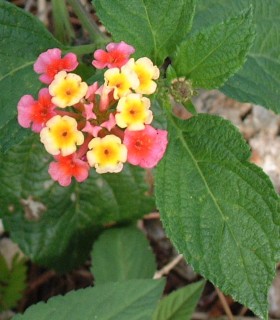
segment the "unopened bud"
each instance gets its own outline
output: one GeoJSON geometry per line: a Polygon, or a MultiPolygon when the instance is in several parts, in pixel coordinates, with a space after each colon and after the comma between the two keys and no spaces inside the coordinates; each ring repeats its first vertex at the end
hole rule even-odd
{"type": "Polygon", "coordinates": [[[187,80],[183,77],[179,77],[181,78],[174,79],[171,83],[171,92],[170,92],[173,97],[177,102],[184,103],[190,100],[195,93],[195,92],[192,87],[192,84],[190,80],[187,80]]]}

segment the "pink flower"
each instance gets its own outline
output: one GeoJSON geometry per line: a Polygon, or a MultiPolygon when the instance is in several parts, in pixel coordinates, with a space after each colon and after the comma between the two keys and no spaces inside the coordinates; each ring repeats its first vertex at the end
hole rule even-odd
{"type": "Polygon", "coordinates": [[[110,68],[114,68],[115,67],[120,68],[127,63],[130,57],[130,55],[134,53],[135,51],[134,47],[131,46],[122,41],[119,43],[109,43],[106,47],[107,52],[101,49],[97,50],[94,52],[94,56],[95,60],[94,59],[92,63],[94,67],[98,69],[102,69],[106,67],[110,68]]]}
{"type": "Polygon", "coordinates": [[[96,116],[94,112],[93,111],[93,107],[94,107],[93,103],[88,103],[90,104],[84,104],[84,110],[83,115],[86,119],[87,120],[92,119],[96,119],[96,116]]]}
{"type": "Polygon", "coordinates": [[[100,111],[103,112],[107,110],[110,106],[110,103],[114,100],[113,95],[113,91],[112,89],[107,87],[107,86],[102,85],[96,90],[96,94],[100,95],[99,108],[100,111]]]}
{"type": "Polygon", "coordinates": [[[85,126],[82,130],[82,131],[90,134],[94,137],[97,137],[100,130],[102,130],[102,127],[100,126],[93,125],[88,121],[86,121],[86,125],[85,126]]]}
{"type": "Polygon", "coordinates": [[[156,166],[163,156],[167,146],[168,141],[167,138],[167,131],[165,130],[156,129],[149,125],[146,125],[144,130],[136,131],[125,130],[123,143],[127,147],[128,151],[128,156],[127,161],[134,165],[138,165],[143,168],[152,168],[156,166]]]}
{"type": "Polygon", "coordinates": [[[41,74],[39,78],[41,82],[46,83],[44,84],[49,84],[53,81],[56,74],[61,71],[73,71],[78,65],[77,57],[74,53],[70,53],[66,54],[62,59],[61,56],[61,50],[57,48],[53,48],[55,49],[50,49],[40,54],[34,65],[34,71],[39,74],[41,74]]]}
{"type": "Polygon", "coordinates": [[[88,86],[88,89],[86,94],[85,97],[88,101],[93,102],[94,102],[95,98],[95,94],[98,89],[98,82],[94,82],[92,85],[88,86]]]}
{"type": "Polygon", "coordinates": [[[115,117],[113,113],[110,113],[109,118],[107,121],[103,122],[100,126],[107,129],[109,131],[110,131],[116,126],[116,122],[115,117]]]}
{"type": "Polygon", "coordinates": [[[40,132],[43,127],[44,127],[46,122],[56,114],[54,110],[55,106],[51,101],[51,97],[47,88],[44,88],[39,91],[38,101],[34,100],[31,95],[24,95],[20,100],[17,107],[18,109],[18,121],[21,126],[25,128],[31,127],[32,131],[36,132],[40,132]]]}
{"type": "Polygon", "coordinates": [[[90,167],[89,167],[88,163],[77,158],[75,153],[64,157],[60,155],[54,157],[57,162],[51,162],[48,171],[54,181],[58,181],[61,186],[66,186],[70,185],[72,176],[79,182],[85,181],[88,177],[90,167]]]}

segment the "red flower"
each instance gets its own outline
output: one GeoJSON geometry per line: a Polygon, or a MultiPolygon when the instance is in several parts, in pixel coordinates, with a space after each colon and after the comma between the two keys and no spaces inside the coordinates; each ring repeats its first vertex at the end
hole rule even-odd
{"type": "Polygon", "coordinates": [[[134,53],[135,51],[134,47],[131,46],[122,41],[119,43],[111,43],[106,46],[106,48],[107,52],[101,49],[97,50],[94,52],[94,56],[95,60],[94,59],[92,63],[94,67],[98,69],[102,69],[106,67],[110,68],[114,68],[115,67],[120,68],[125,64],[128,62],[130,55],[134,53]]]}
{"type": "Polygon", "coordinates": [[[44,127],[46,122],[56,114],[54,110],[55,106],[51,101],[51,97],[47,88],[42,88],[39,92],[38,102],[30,95],[24,95],[20,100],[17,107],[18,109],[18,121],[21,126],[25,128],[30,128],[35,132],[40,132],[43,127],[44,127]]]}
{"type": "Polygon", "coordinates": [[[62,59],[61,56],[61,50],[57,48],[53,48],[55,49],[50,49],[40,54],[34,65],[34,71],[39,74],[41,74],[39,78],[41,82],[46,84],[50,84],[53,80],[56,74],[61,71],[73,71],[78,65],[77,57],[74,53],[70,53],[66,54],[62,59]]]}
{"type": "Polygon", "coordinates": [[[88,178],[89,170],[90,169],[88,163],[77,158],[75,153],[64,157],[60,155],[54,157],[57,162],[51,162],[48,171],[54,181],[58,181],[61,186],[66,186],[70,185],[72,176],[80,183],[88,178]]]}
{"type": "Polygon", "coordinates": [[[165,130],[156,129],[149,125],[146,125],[144,130],[136,131],[125,130],[123,143],[128,148],[128,154],[127,161],[134,165],[138,165],[143,168],[152,168],[156,166],[163,156],[168,142],[167,137],[167,131],[165,130]]]}

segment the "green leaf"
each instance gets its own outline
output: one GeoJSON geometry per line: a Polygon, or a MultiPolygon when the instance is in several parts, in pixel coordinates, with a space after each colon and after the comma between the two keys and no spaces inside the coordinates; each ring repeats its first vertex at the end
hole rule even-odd
{"type": "Polygon", "coordinates": [[[31,307],[22,315],[16,315],[12,320],[44,320],[51,319],[55,320],[74,319],[90,320],[97,319],[104,320],[108,319],[121,320],[150,320],[155,307],[163,289],[164,281],[146,280],[129,280],[129,281],[100,285],[96,287],[83,289],[69,293],[64,296],[59,296],[51,298],[47,303],[40,303],[31,307]]]}
{"type": "Polygon", "coordinates": [[[193,267],[195,271],[200,273],[227,294],[232,295],[234,299],[249,307],[260,317],[267,318],[267,292],[275,273],[275,263],[279,257],[279,230],[280,220],[279,199],[269,179],[261,169],[247,161],[250,155],[249,147],[236,129],[230,122],[216,116],[204,115],[200,114],[186,121],[171,118],[170,123],[169,145],[165,156],[158,166],[156,176],[156,200],[166,232],[178,250],[193,267]]]}
{"type": "Polygon", "coordinates": [[[166,115],[164,110],[160,103],[160,98],[158,97],[153,97],[155,98],[151,99],[151,109],[153,112],[153,120],[152,125],[157,128],[160,129],[166,129],[167,125],[166,115]]]}
{"type": "Polygon", "coordinates": [[[184,75],[187,79],[191,79],[194,87],[211,89],[219,87],[244,64],[246,56],[252,44],[254,37],[254,30],[252,22],[252,8],[242,13],[235,17],[197,33],[189,38],[180,45],[176,53],[173,65],[179,77],[184,75]]]}
{"type": "Polygon", "coordinates": [[[136,219],[149,212],[154,208],[153,200],[147,195],[148,187],[144,179],[145,173],[143,169],[126,165],[124,170],[119,174],[107,174],[99,175],[92,171],[91,177],[83,183],[74,182],[68,187],[60,187],[57,182],[52,181],[48,173],[48,166],[50,158],[38,140],[38,135],[33,135],[21,144],[11,149],[7,154],[0,156],[0,206],[4,216],[3,221],[6,230],[10,232],[11,237],[18,243],[25,254],[38,263],[60,270],[69,270],[86,259],[92,246],[92,241],[104,226],[109,223],[136,219]]]}
{"type": "Polygon", "coordinates": [[[100,0],[94,0],[93,3],[95,6],[97,14],[107,29],[112,35],[115,41],[124,41],[132,45],[136,48],[136,57],[147,56],[157,63],[162,63],[166,57],[170,55],[175,49],[177,44],[184,39],[191,27],[195,6],[195,0],[181,0],[177,1],[169,0],[163,0],[159,1],[155,0],[118,0],[114,1],[100,0]]]}
{"type": "Polygon", "coordinates": [[[8,310],[15,307],[18,301],[22,296],[26,286],[25,282],[26,282],[27,267],[26,267],[24,259],[20,259],[17,254],[14,256],[12,261],[11,268],[9,268],[3,256],[0,253],[0,313],[3,311],[8,310]]]}
{"type": "Polygon", "coordinates": [[[35,95],[41,86],[38,76],[33,70],[33,65],[39,54],[49,48],[57,47],[61,46],[46,29],[40,21],[33,16],[6,1],[0,0],[0,36],[1,40],[0,53],[0,93],[1,91],[0,110],[1,115],[0,120],[0,152],[21,141],[25,135],[24,130],[19,130],[19,126],[17,122],[17,104],[20,98],[25,94],[30,94],[35,95]]]}
{"type": "Polygon", "coordinates": [[[280,42],[278,37],[280,26],[280,0],[199,0],[195,17],[193,30],[200,30],[222,21],[230,15],[234,14],[247,7],[252,3],[254,10],[254,21],[256,25],[256,37],[248,55],[247,61],[242,69],[233,77],[229,79],[221,90],[229,96],[240,101],[257,103],[278,113],[280,112],[280,107],[279,103],[280,99],[280,42]]]}
{"type": "Polygon", "coordinates": [[[152,319],[155,320],[170,320],[174,319],[179,320],[186,320],[191,319],[192,314],[197,304],[201,294],[204,287],[204,281],[199,281],[199,282],[189,285],[174,292],[163,298],[158,305],[152,319]]]}
{"type": "Polygon", "coordinates": [[[112,282],[133,279],[148,279],[152,278],[156,270],[156,265],[154,256],[147,240],[143,233],[135,227],[127,227],[125,228],[113,229],[105,231],[95,243],[92,252],[92,268],[91,270],[94,275],[95,283],[97,285],[108,282],[112,282]]]}

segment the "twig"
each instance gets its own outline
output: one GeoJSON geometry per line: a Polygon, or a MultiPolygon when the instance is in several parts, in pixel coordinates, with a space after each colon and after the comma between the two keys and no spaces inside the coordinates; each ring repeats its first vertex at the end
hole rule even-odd
{"type": "Polygon", "coordinates": [[[30,10],[34,3],[34,0],[27,0],[25,5],[24,8],[26,11],[30,11],[30,10]]]}
{"type": "Polygon", "coordinates": [[[47,5],[46,0],[38,0],[37,4],[38,14],[37,14],[39,19],[46,25],[47,25],[48,21],[47,16],[47,5]]]}
{"type": "Polygon", "coordinates": [[[153,278],[155,279],[159,279],[170,272],[183,258],[183,255],[181,254],[176,257],[170,262],[161,269],[156,272],[153,278]]]}
{"type": "Polygon", "coordinates": [[[144,216],[143,219],[145,220],[158,219],[160,218],[160,214],[157,212],[153,212],[151,213],[150,213],[144,216]]]}
{"type": "Polygon", "coordinates": [[[216,287],[216,291],[221,302],[224,310],[229,320],[234,320],[233,314],[232,313],[229,307],[224,295],[219,289],[219,288],[216,287]]]}
{"type": "Polygon", "coordinates": [[[49,270],[51,271],[48,271],[43,274],[35,280],[29,284],[29,288],[26,291],[27,294],[29,294],[38,287],[46,282],[53,277],[57,275],[56,274],[53,270],[49,270]]]}
{"type": "Polygon", "coordinates": [[[245,314],[248,310],[247,306],[246,308],[244,305],[239,313],[239,316],[244,316],[245,314]]]}

